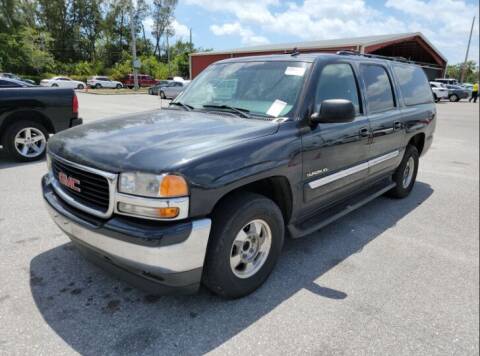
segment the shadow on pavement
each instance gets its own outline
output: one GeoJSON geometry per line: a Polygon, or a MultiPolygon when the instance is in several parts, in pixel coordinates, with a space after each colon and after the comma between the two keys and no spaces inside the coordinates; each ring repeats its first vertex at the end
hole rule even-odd
{"type": "Polygon", "coordinates": [[[44,162],[45,161],[45,157],[42,158],[31,162],[20,162],[15,160],[7,155],[6,151],[2,148],[0,148],[0,169],[2,169],[16,167],[35,164],[40,162],[44,162]]]}
{"type": "Polygon", "coordinates": [[[395,200],[381,197],[311,236],[297,240],[287,240],[278,265],[263,287],[251,295],[239,300],[223,300],[203,290],[197,295],[178,297],[156,297],[147,295],[108,275],[82,258],[70,242],[34,257],[30,266],[30,282],[32,295],[41,314],[50,327],[79,354],[137,354],[141,353],[184,354],[203,354],[218,347],[251,325],[298,292],[305,289],[321,298],[337,300],[348,298],[349,290],[340,291],[315,283],[317,279],[353,254],[362,253],[363,247],[391,227],[430,197],[434,190],[427,184],[418,181],[412,193],[407,199],[395,200]]]}

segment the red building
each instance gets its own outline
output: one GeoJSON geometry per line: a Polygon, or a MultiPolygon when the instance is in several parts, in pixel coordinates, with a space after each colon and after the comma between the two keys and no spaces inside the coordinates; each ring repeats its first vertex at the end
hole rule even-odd
{"type": "Polygon", "coordinates": [[[194,53],[190,55],[190,78],[192,79],[210,64],[223,59],[239,57],[272,54],[280,54],[291,53],[295,47],[302,53],[320,52],[327,53],[334,53],[341,50],[352,50],[368,54],[375,54],[387,56],[403,57],[412,61],[416,62],[423,67],[430,80],[443,76],[447,63],[446,59],[426,38],[421,32],[413,33],[382,35],[342,39],[313,41],[293,43],[265,45],[221,51],[206,52],[194,53]]]}

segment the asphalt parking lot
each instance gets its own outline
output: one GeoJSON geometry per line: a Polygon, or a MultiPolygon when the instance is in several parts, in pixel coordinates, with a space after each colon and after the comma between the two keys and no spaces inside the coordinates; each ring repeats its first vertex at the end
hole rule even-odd
{"type": "MultiPolygon", "coordinates": [[[[45,162],[22,164],[11,162],[0,152],[0,354],[193,354],[316,354],[472,355],[479,354],[479,105],[464,101],[459,103],[439,103],[436,136],[432,148],[421,160],[417,184],[409,197],[403,200],[380,198],[307,238],[287,242],[277,268],[264,286],[252,295],[236,301],[225,301],[203,290],[198,295],[178,297],[152,297],[109,276],[83,259],[47,215],[40,193],[40,178],[46,171],[45,162]]],[[[80,115],[88,122],[112,115],[158,108],[161,100],[145,95],[104,96],[79,93],[80,115]]]]}

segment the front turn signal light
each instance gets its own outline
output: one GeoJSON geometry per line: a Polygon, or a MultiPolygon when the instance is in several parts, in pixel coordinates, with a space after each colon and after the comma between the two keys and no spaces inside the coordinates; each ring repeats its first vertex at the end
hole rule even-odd
{"type": "Polygon", "coordinates": [[[179,197],[188,195],[188,188],[187,183],[183,177],[176,175],[168,175],[164,176],[160,185],[159,196],[164,197],[179,197]]]}

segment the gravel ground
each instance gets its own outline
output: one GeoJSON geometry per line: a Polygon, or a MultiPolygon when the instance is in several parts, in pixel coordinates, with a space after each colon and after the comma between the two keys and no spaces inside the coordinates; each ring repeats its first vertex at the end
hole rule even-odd
{"type": "MultiPolygon", "coordinates": [[[[402,201],[380,198],[309,237],[287,242],[277,268],[264,286],[252,295],[236,301],[224,301],[203,290],[198,295],[181,297],[151,297],[111,277],[84,260],[49,218],[43,204],[40,189],[40,178],[46,171],[45,162],[22,164],[12,162],[0,153],[0,355],[49,354],[190,354],[245,355],[312,354],[479,355],[479,106],[467,102],[438,104],[437,134],[431,149],[422,160],[417,183],[411,195],[402,201]]],[[[86,122],[110,115],[159,108],[159,98],[144,95],[102,96],[79,93],[81,113],[86,122]]]]}

